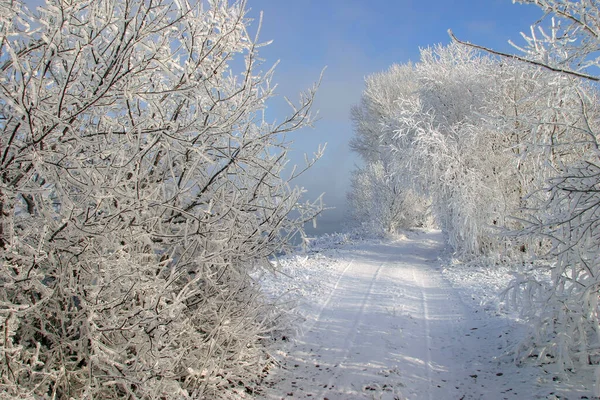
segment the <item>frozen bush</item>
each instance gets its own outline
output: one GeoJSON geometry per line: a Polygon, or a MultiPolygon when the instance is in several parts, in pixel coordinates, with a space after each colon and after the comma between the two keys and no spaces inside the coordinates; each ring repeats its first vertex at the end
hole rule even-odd
{"type": "Polygon", "coordinates": [[[280,177],[287,160],[287,133],[309,124],[314,88],[303,94],[287,119],[275,124],[262,119],[266,101],[273,95],[272,69],[261,72],[257,49],[261,44],[249,34],[244,1],[209,0],[205,2],[125,0],[50,1],[32,13],[18,1],[0,1],[0,374],[0,393],[13,398],[222,398],[238,391],[250,391],[269,361],[262,341],[278,320],[248,276],[248,268],[268,264],[267,257],[287,245],[288,239],[300,230],[304,221],[319,213],[319,204],[298,204],[302,192],[280,177]],[[288,215],[298,208],[297,219],[288,215]]]}

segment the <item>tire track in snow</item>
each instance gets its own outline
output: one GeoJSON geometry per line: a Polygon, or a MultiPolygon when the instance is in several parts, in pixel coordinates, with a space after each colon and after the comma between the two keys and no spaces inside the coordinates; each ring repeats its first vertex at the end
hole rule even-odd
{"type": "Polygon", "coordinates": [[[350,346],[355,343],[355,341],[357,334],[357,329],[360,323],[363,318],[367,304],[369,303],[372,295],[374,285],[378,279],[379,275],[385,264],[386,263],[382,263],[377,269],[371,280],[368,290],[363,298],[359,311],[356,315],[348,337],[344,344],[347,350],[343,359],[345,359],[340,364],[347,360],[350,350],[350,346]]]}
{"type": "Polygon", "coordinates": [[[430,319],[428,297],[424,289],[424,283],[422,277],[417,278],[416,270],[413,266],[412,271],[413,279],[419,289],[421,297],[421,302],[423,311],[425,334],[426,358],[426,362],[427,378],[429,383],[427,392],[429,400],[433,400],[433,394],[431,388],[433,387],[432,366],[431,341],[431,336],[430,319]]]}
{"type": "MultiPolygon", "coordinates": [[[[341,370],[343,366],[348,360],[350,353],[356,342],[356,338],[358,334],[358,328],[363,318],[367,306],[371,300],[374,286],[378,279],[383,268],[389,259],[379,265],[375,273],[372,277],[368,288],[361,302],[361,305],[358,311],[355,315],[353,322],[350,329],[346,335],[343,348],[347,349],[338,364],[341,370]]],[[[329,391],[327,388],[332,387],[333,383],[339,378],[341,371],[334,374],[329,379],[327,384],[321,392],[318,398],[325,398],[325,394],[329,391]]],[[[353,263],[355,259],[350,262],[353,263]]]]}
{"type": "Polygon", "coordinates": [[[302,331],[300,336],[303,337],[307,333],[311,331],[321,322],[324,311],[329,305],[340,284],[340,283],[354,262],[354,260],[351,260],[339,276],[331,291],[321,306],[317,315],[312,324],[308,325],[307,329],[303,330],[302,331]]]}

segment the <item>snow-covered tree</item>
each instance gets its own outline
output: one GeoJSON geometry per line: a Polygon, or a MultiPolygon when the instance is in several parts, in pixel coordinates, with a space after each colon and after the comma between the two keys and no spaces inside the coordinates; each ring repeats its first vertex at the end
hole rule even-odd
{"type": "MultiPolygon", "coordinates": [[[[598,143],[600,111],[597,84],[600,79],[596,70],[600,65],[600,14],[597,1],[591,0],[517,0],[516,2],[537,5],[545,12],[544,17],[533,26],[529,34],[522,34],[524,45],[513,45],[520,51],[519,55],[507,54],[473,44],[467,45],[498,55],[511,62],[516,60],[526,65],[539,67],[538,71],[551,74],[545,84],[545,90],[532,90],[528,102],[514,118],[514,123],[527,128],[520,147],[521,159],[536,170],[533,175],[536,181],[529,191],[527,209],[521,214],[523,229],[517,234],[548,244],[548,252],[538,254],[546,261],[525,274],[519,275],[511,289],[513,299],[519,299],[524,313],[532,318],[534,328],[530,336],[523,341],[520,350],[523,358],[535,353],[542,362],[558,362],[562,368],[572,370],[600,363],[600,326],[598,302],[598,287],[600,283],[600,198],[598,189],[600,184],[600,171],[598,143]],[[546,269],[551,280],[539,279],[538,268],[546,269]]],[[[453,37],[457,43],[467,44],[453,37]]]]}
{"type": "Polygon", "coordinates": [[[351,216],[360,226],[372,232],[391,234],[396,233],[397,230],[424,226],[429,222],[428,201],[417,196],[415,192],[406,186],[403,178],[397,175],[397,172],[385,165],[380,161],[368,164],[363,168],[356,169],[351,176],[351,189],[347,195],[351,216]]]}
{"type": "Polygon", "coordinates": [[[517,188],[519,183],[514,177],[514,161],[510,148],[513,144],[505,140],[504,135],[491,124],[489,118],[495,111],[491,106],[498,101],[496,94],[510,72],[492,59],[465,48],[453,46],[422,50],[421,61],[416,66],[420,84],[419,94],[421,113],[418,120],[413,117],[402,121],[417,127],[410,154],[420,168],[415,172],[421,181],[422,190],[431,196],[435,214],[440,225],[447,233],[451,245],[461,253],[479,255],[499,251],[498,227],[505,225],[507,216],[518,204],[517,188]]]}
{"type": "Polygon", "coordinates": [[[351,188],[347,196],[351,218],[363,227],[375,232],[393,233],[398,230],[425,225],[429,221],[428,200],[419,197],[411,187],[411,179],[401,167],[403,161],[392,145],[395,141],[396,112],[402,109],[395,103],[399,99],[409,97],[416,89],[415,74],[411,65],[402,66],[394,65],[386,72],[372,75],[366,78],[365,90],[359,105],[353,107],[351,116],[354,124],[354,135],[350,142],[351,149],[359,154],[365,164],[364,168],[356,168],[351,178],[351,188]]]}
{"type": "Polygon", "coordinates": [[[400,193],[416,192],[415,204],[401,203],[408,211],[412,205],[416,211],[423,203],[423,199],[429,199],[432,205],[431,209],[438,224],[448,235],[450,243],[462,254],[481,255],[521,253],[524,243],[502,237],[500,228],[523,226],[511,219],[523,204],[523,198],[533,180],[532,175],[537,169],[523,161],[520,154],[522,141],[529,127],[515,123],[516,115],[521,112],[522,105],[528,104],[532,91],[542,91],[548,75],[537,72],[534,68],[513,63],[503,63],[463,46],[452,45],[422,50],[419,63],[391,67],[388,71],[368,77],[361,104],[354,109],[355,137],[351,143],[353,149],[359,153],[367,165],[382,162],[402,187],[396,190],[400,193]]]}
{"type": "Polygon", "coordinates": [[[545,16],[532,27],[530,34],[523,34],[524,45],[516,47],[522,55],[510,55],[486,49],[490,52],[538,66],[554,74],[549,88],[554,96],[543,94],[539,98],[547,104],[537,107],[524,122],[532,128],[525,150],[527,158],[531,154],[536,154],[542,165],[550,166],[550,172],[532,195],[531,207],[526,216],[524,235],[550,242],[551,247],[545,258],[549,262],[545,265],[551,277],[551,282],[540,281],[535,273],[523,275],[515,282],[513,294],[520,291],[524,294],[525,311],[535,323],[535,329],[522,346],[524,357],[534,353],[543,361],[554,360],[566,369],[574,369],[600,363],[600,326],[598,302],[598,287],[600,283],[600,198],[599,194],[600,178],[600,152],[598,148],[600,108],[596,82],[600,81],[597,70],[600,65],[600,14],[597,2],[592,0],[522,0],[521,3],[535,4],[545,12],[545,16]],[[560,89],[569,86],[571,90],[560,89]]]}
{"type": "Polygon", "coordinates": [[[286,120],[271,124],[264,119],[265,102],[273,95],[272,68],[261,72],[257,38],[249,34],[244,1],[130,0],[51,0],[32,13],[19,0],[1,1],[0,11],[0,393],[12,398],[217,398],[238,387],[247,391],[269,360],[260,341],[277,322],[246,273],[250,267],[267,263],[266,257],[285,246],[289,238],[320,211],[317,205],[299,203],[301,191],[282,178],[288,144],[284,134],[309,124],[314,89],[305,92],[286,120]],[[298,210],[297,218],[289,217],[291,210],[298,210]]]}

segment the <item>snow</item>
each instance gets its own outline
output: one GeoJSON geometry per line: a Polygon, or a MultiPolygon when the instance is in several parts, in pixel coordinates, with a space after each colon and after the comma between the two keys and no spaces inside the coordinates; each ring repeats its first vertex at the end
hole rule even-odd
{"type": "Polygon", "coordinates": [[[513,312],[508,312],[499,295],[512,277],[508,267],[489,268],[452,262],[439,231],[411,232],[393,239],[376,239],[360,240],[349,235],[329,236],[318,240],[303,254],[293,255],[277,260],[282,274],[267,273],[256,277],[268,295],[274,297],[289,296],[298,302],[297,312],[301,319],[296,331],[283,337],[286,341],[272,354],[279,367],[273,368],[262,383],[262,390],[254,396],[258,399],[304,398],[313,399],[592,399],[591,374],[585,372],[566,376],[553,372],[552,365],[537,366],[532,362],[516,364],[510,351],[527,332],[527,325],[513,312]]]}

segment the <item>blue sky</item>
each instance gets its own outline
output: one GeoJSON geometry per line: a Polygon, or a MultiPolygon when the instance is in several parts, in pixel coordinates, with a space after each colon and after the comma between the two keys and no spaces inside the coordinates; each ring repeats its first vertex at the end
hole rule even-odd
{"type": "MultiPolygon", "coordinates": [[[[337,230],[343,221],[345,208],[345,195],[348,189],[350,172],[358,161],[348,148],[348,142],[352,135],[352,127],[349,117],[350,108],[359,102],[365,76],[384,70],[395,63],[419,60],[419,48],[449,43],[447,29],[452,29],[458,38],[506,51],[512,51],[508,39],[520,44],[520,32],[525,31],[543,15],[537,7],[515,4],[510,0],[463,0],[455,1],[433,0],[289,0],[248,0],[251,17],[258,19],[259,12],[263,11],[262,40],[273,40],[272,44],[262,49],[261,54],[268,66],[280,59],[275,78],[279,95],[294,98],[317,79],[323,67],[327,67],[315,104],[320,113],[320,119],[312,130],[305,129],[289,136],[293,140],[292,163],[302,164],[305,153],[312,154],[320,143],[329,143],[323,159],[296,182],[308,190],[308,199],[325,192],[325,203],[337,209],[326,212],[320,220],[318,233],[337,230]]],[[[276,116],[283,111],[276,99],[270,106],[270,114],[276,116]]]]}
{"type": "MultiPolygon", "coordinates": [[[[305,153],[311,155],[321,143],[329,143],[324,158],[295,183],[308,189],[307,199],[314,198],[323,193],[326,205],[336,208],[323,214],[317,233],[329,232],[339,229],[343,221],[350,173],[359,160],[349,151],[348,142],[352,135],[352,126],[349,118],[350,108],[359,102],[365,76],[384,70],[395,63],[419,60],[419,48],[449,43],[447,29],[452,29],[458,38],[506,51],[513,51],[508,42],[509,38],[519,43],[520,32],[529,30],[529,26],[543,15],[537,7],[513,4],[511,0],[260,0],[247,0],[248,16],[256,20],[249,30],[255,31],[259,14],[263,11],[263,23],[260,38],[264,41],[273,40],[272,44],[261,49],[261,57],[265,59],[265,71],[279,59],[275,77],[279,97],[269,104],[268,115],[281,120],[286,110],[282,98],[297,99],[299,92],[308,88],[317,80],[323,67],[327,67],[315,104],[320,116],[313,129],[305,129],[288,136],[294,141],[291,164],[303,164],[305,153]]],[[[26,4],[36,7],[43,0],[25,0],[26,4]]]]}

